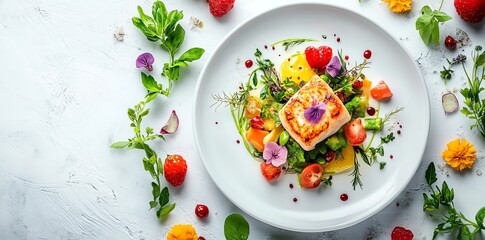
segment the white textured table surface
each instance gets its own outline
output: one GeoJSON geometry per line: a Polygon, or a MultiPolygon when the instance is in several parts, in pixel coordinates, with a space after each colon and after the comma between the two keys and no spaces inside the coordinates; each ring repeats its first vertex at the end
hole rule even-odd
{"type": "MultiPolygon", "coordinates": [[[[151,195],[150,176],[142,169],[142,152],[113,150],[108,147],[112,142],[132,136],[125,110],[143,98],[145,91],[139,81],[139,71],[134,68],[135,59],[141,52],[154,52],[157,59],[167,58],[165,53],[149,42],[131,23],[131,17],[135,16],[137,4],[148,10],[153,1],[87,0],[83,1],[37,0],[0,1],[0,239],[163,239],[172,225],[179,223],[193,223],[199,234],[209,239],[223,239],[223,221],[230,212],[241,212],[220,192],[206,172],[196,152],[192,134],[191,117],[194,88],[202,66],[225,35],[238,24],[260,12],[291,1],[287,0],[237,1],[235,8],[223,19],[215,19],[210,14],[205,0],[165,0],[167,8],[184,10],[185,17],[181,22],[188,31],[182,49],[197,46],[206,48],[206,54],[183,73],[182,81],[175,83],[171,98],[159,98],[152,103],[152,111],[147,121],[150,126],[163,126],[172,108],[178,112],[181,124],[178,132],[156,147],[161,154],[180,153],[188,160],[189,172],[183,187],[171,190],[173,201],[177,202],[177,206],[166,221],[161,222],[147,208],[151,195]],[[207,204],[211,212],[207,221],[199,221],[192,212],[197,203],[207,204]],[[117,27],[124,27],[126,34],[124,41],[117,41],[112,34],[117,27]],[[204,28],[191,30],[190,16],[204,21],[204,28]]],[[[366,13],[368,17],[402,42],[419,64],[427,85],[431,102],[431,125],[427,148],[420,168],[404,192],[386,208],[364,222],[346,229],[324,233],[296,233],[274,228],[245,215],[251,226],[250,239],[388,239],[393,228],[398,225],[411,229],[417,239],[431,239],[435,223],[422,212],[422,194],[425,190],[424,172],[429,162],[444,163],[440,156],[447,142],[462,135],[476,146],[479,157],[472,170],[458,173],[447,167],[438,171],[439,179],[445,179],[455,190],[455,204],[470,217],[485,204],[484,175],[477,174],[478,170],[485,171],[485,142],[467,127],[472,123],[459,113],[444,115],[441,105],[441,94],[446,91],[459,89],[465,85],[464,74],[458,68],[453,79],[445,86],[439,76],[441,65],[461,51],[470,57],[470,45],[452,53],[443,47],[425,47],[415,29],[415,20],[422,6],[428,3],[438,8],[439,2],[427,0],[415,2],[409,14],[394,14],[387,9],[387,5],[377,0],[362,1],[346,0],[339,3],[344,7],[366,13]]],[[[441,27],[442,36],[455,33],[458,28],[466,32],[474,43],[485,46],[485,24],[470,26],[459,19],[450,1],[446,1],[443,10],[454,18],[441,27]]]]}

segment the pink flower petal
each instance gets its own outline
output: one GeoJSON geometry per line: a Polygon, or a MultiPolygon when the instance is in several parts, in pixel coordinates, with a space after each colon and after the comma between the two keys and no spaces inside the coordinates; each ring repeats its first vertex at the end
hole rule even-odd
{"type": "Polygon", "coordinates": [[[263,153],[263,159],[265,159],[267,163],[271,163],[275,166],[277,167],[285,163],[287,159],[287,150],[285,146],[280,146],[276,143],[274,142],[270,142],[265,145],[263,153]]]}
{"type": "Polygon", "coordinates": [[[171,134],[177,131],[179,124],[179,120],[175,110],[174,111],[173,109],[170,117],[165,125],[161,130],[160,133],[163,134],[171,134]]]}

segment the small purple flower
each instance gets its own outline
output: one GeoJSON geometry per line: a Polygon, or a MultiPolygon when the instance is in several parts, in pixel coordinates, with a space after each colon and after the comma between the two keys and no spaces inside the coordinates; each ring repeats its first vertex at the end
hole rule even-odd
{"type": "Polygon", "coordinates": [[[284,146],[280,146],[276,143],[274,142],[270,142],[265,145],[263,153],[263,159],[265,159],[267,163],[271,163],[275,166],[278,167],[285,163],[287,159],[287,154],[288,152],[286,147],[284,146]]]}
{"type": "Polygon", "coordinates": [[[153,70],[153,66],[152,65],[154,62],[154,58],[152,54],[147,52],[145,53],[144,53],[139,56],[138,57],[136,61],[136,66],[137,68],[141,68],[143,67],[147,69],[147,70],[151,72],[153,70]]]}
{"type": "Polygon", "coordinates": [[[335,77],[337,76],[341,68],[341,64],[340,59],[336,56],[334,56],[326,67],[326,71],[328,72],[330,76],[335,77]]]}
{"type": "Polygon", "coordinates": [[[321,119],[326,110],[326,105],[324,102],[324,101],[317,102],[317,98],[313,98],[312,106],[308,108],[304,111],[304,116],[310,123],[315,124],[321,119]]]}

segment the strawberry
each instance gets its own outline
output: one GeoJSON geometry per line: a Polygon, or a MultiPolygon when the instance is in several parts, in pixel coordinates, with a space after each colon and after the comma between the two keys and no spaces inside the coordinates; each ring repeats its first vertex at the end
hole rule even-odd
{"type": "Polygon", "coordinates": [[[234,5],[235,0],[208,0],[209,8],[211,14],[216,17],[221,17],[228,13],[233,7],[234,5]]]}
{"type": "Polygon", "coordinates": [[[305,49],[305,53],[306,59],[310,67],[316,69],[320,69],[325,67],[330,61],[332,57],[332,48],[331,48],[327,46],[321,46],[317,48],[313,47],[314,46],[310,46],[305,49]]]}
{"type": "Polygon", "coordinates": [[[454,3],[455,8],[458,14],[461,18],[467,22],[472,23],[477,23],[481,21],[485,16],[485,1],[483,0],[455,0],[454,3]]]}
{"type": "Polygon", "coordinates": [[[168,155],[165,160],[164,165],[164,174],[166,181],[170,183],[173,186],[180,186],[184,181],[186,176],[187,170],[187,165],[185,160],[182,156],[178,155],[168,155]]]}

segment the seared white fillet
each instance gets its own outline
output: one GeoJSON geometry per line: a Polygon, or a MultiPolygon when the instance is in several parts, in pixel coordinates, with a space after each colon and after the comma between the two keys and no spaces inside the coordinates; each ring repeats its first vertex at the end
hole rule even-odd
{"type": "Polygon", "coordinates": [[[336,132],[352,118],[340,99],[335,95],[329,85],[316,74],[312,79],[301,88],[285,105],[279,112],[279,117],[283,126],[293,139],[297,141],[304,150],[308,151],[314,149],[316,144],[322,141],[336,132]],[[326,107],[326,111],[318,122],[314,124],[308,121],[304,115],[304,111],[311,106],[314,99],[318,102],[324,101],[326,107]]]}

